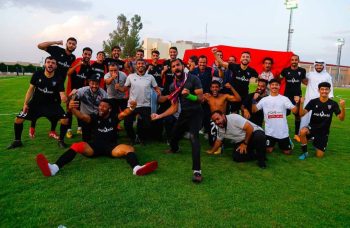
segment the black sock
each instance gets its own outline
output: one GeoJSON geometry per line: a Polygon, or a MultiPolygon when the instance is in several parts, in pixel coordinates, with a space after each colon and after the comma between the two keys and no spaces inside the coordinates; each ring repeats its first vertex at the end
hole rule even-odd
{"type": "Polygon", "coordinates": [[[300,118],[299,120],[295,120],[295,135],[299,135],[300,123],[301,123],[300,118]]]}
{"type": "Polygon", "coordinates": [[[36,120],[32,120],[31,123],[31,127],[34,128],[36,127],[36,120]]]}
{"type": "Polygon", "coordinates": [[[63,166],[70,162],[75,158],[76,154],[76,152],[72,149],[68,149],[66,152],[59,157],[55,164],[61,169],[63,166]]]}
{"type": "Polygon", "coordinates": [[[138,165],[140,164],[135,153],[133,152],[129,152],[128,154],[127,152],[126,159],[129,165],[133,168],[138,165]]]}
{"type": "Polygon", "coordinates": [[[307,151],[307,144],[302,144],[301,147],[303,153],[306,153],[307,151]]]}
{"type": "Polygon", "coordinates": [[[51,122],[51,131],[55,131],[56,127],[57,127],[57,123],[58,121],[53,120],[49,121],[51,122]]]}
{"type": "Polygon", "coordinates": [[[60,127],[60,132],[59,139],[60,141],[64,141],[64,137],[67,131],[68,127],[68,125],[61,124],[60,127]]]}
{"type": "Polygon", "coordinates": [[[19,140],[19,141],[21,140],[21,136],[23,129],[23,123],[17,124],[16,122],[14,125],[15,136],[15,140],[19,140]]]}

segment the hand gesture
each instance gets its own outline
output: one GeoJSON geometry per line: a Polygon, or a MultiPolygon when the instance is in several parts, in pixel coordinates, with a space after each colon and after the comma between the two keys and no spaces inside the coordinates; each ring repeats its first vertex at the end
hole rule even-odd
{"type": "Polygon", "coordinates": [[[130,106],[130,108],[135,109],[137,105],[137,102],[134,100],[133,100],[129,102],[130,106]]]}
{"type": "Polygon", "coordinates": [[[345,108],[345,100],[344,99],[340,99],[339,102],[339,104],[341,108],[345,108]]]}
{"type": "Polygon", "coordinates": [[[216,54],[218,50],[217,48],[212,48],[211,50],[213,54],[216,54]]]}
{"type": "Polygon", "coordinates": [[[118,83],[115,84],[115,89],[118,90],[120,89],[120,84],[118,83]]]}
{"type": "Polygon", "coordinates": [[[187,89],[185,88],[183,89],[181,94],[185,96],[189,95],[190,93],[191,92],[187,89]]]}
{"type": "Polygon", "coordinates": [[[257,100],[259,98],[260,94],[256,92],[255,91],[253,98],[255,100],[257,100]]]}
{"type": "Polygon", "coordinates": [[[71,109],[75,108],[75,109],[79,108],[79,102],[80,101],[70,100],[69,105],[69,109],[71,109]]]}
{"type": "Polygon", "coordinates": [[[294,96],[294,101],[297,103],[299,103],[300,99],[300,96],[294,96]]]}
{"type": "Polygon", "coordinates": [[[304,97],[300,97],[300,103],[304,103],[305,99],[304,97]]]}
{"type": "Polygon", "coordinates": [[[206,92],[203,96],[204,100],[208,100],[211,96],[211,94],[207,93],[206,92]]]}
{"type": "Polygon", "coordinates": [[[27,113],[29,109],[28,105],[26,104],[24,104],[22,111],[23,113],[27,113]]]}
{"type": "Polygon", "coordinates": [[[161,118],[160,115],[156,114],[157,113],[152,113],[151,115],[151,119],[152,121],[157,120],[161,118]]]}
{"type": "Polygon", "coordinates": [[[60,40],[55,43],[58,45],[63,45],[63,40],[60,40]]]}
{"type": "Polygon", "coordinates": [[[248,110],[246,109],[245,108],[243,114],[244,118],[249,119],[250,119],[251,116],[248,110]]]}
{"type": "Polygon", "coordinates": [[[232,85],[230,83],[226,83],[225,86],[225,88],[230,89],[232,89],[232,85]]]}
{"type": "Polygon", "coordinates": [[[243,143],[239,144],[241,145],[235,150],[237,151],[241,154],[246,154],[247,152],[247,145],[246,145],[243,143]]]}
{"type": "Polygon", "coordinates": [[[169,68],[166,64],[163,68],[163,71],[168,71],[169,69],[169,68]]]}

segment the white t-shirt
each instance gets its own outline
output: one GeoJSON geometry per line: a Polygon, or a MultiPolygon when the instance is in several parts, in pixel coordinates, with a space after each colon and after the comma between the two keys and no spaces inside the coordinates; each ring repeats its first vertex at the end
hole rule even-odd
{"type": "Polygon", "coordinates": [[[279,139],[281,139],[289,137],[289,131],[286,117],[286,113],[287,109],[291,109],[295,107],[287,97],[280,95],[274,96],[268,95],[270,96],[265,97],[260,100],[256,106],[258,110],[263,110],[264,115],[265,127],[265,131],[266,135],[279,139]]]}
{"type": "Polygon", "coordinates": [[[219,129],[217,139],[221,141],[225,138],[233,140],[234,143],[238,143],[244,141],[246,133],[246,131],[242,129],[247,121],[249,123],[253,126],[254,130],[252,131],[260,130],[264,130],[248,120],[237,114],[229,114],[231,115],[226,115],[227,122],[227,126],[225,130],[225,128],[217,128],[219,129]]]}
{"type": "Polygon", "coordinates": [[[149,74],[145,74],[142,76],[137,75],[139,74],[133,73],[128,76],[125,83],[125,86],[130,87],[130,91],[128,104],[128,108],[129,106],[130,101],[135,100],[137,103],[137,107],[151,107],[151,89],[157,86],[157,84],[153,76],[149,74]]]}

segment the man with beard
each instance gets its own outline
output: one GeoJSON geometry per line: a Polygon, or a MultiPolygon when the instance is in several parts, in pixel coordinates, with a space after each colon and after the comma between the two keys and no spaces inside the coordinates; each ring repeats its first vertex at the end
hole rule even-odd
{"type": "MultiPolygon", "coordinates": [[[[299,62],[299,56],[294,54],[291,58],[291,66],[282,70],[280,78],[285,78],[286,84],[284,95],[289,98],[290,101],[295,105],[299,107],[299,103],[296,103],[295,99],[299,99],[302,95],[301,87],[301,83],[306,84],[307,80],[305,76],[306,75],[306,71],[305,69],[298,66],[299,62]]],[[[300,123],[300,119],[299,112],[296,113],[294,114],[295,118],[295,128],[294,139],[298,142],[300,142],[299,133],[300,123]]],[[[291,114],[288,110],[287,115],[291,114]]]]}
{"type": "MultiPolygon", "coordinates": [[[[86,84],[86,80],[92,75],[93,71],[91,67],[90,62],[92,54],[92,49],[86,46],[83,50],[82,57],[73,62],[72,67],[68,70],[67,75],[68,79],[67,90],[67,94],[70,94],[72,90],[76,90],[85,86],[86,84]]],[[[69,121],[68,125],[68,129],[66,135],[67,138],[71,138],[73,137],[73,133],[71,129],[72,125],[72,113],[68,112],[67,115],[69,121]]],[[[82,134],[82,126],[79,120],[78,119],[78,123],[77,134],[82,134]]]]}
{"type": "MultiPolygon", "coordinates": [[[[225,69],[224,67],[220,66],[220,64],[215,60],[212,66],[213,71],[212,74],[212,80],[220,82],[221,85],[223,85],[223,81],[225,69]]],[[[221,59],[223,59],[223,54],[221,50],[219,50],[218,49],[217,54],[221,59]]]]}
{"type": "MultiPolygon", "coordinates": [[[[326,82],[330,83],[331,87],[330,86],[329,98],[334,98],[333,91],[332,78],[330,74],[327,73],[326,69],[326,65],[324,61],[322,60],[316,60],[314,64],[314,70],[310,72],[306,75],[307,82],[307,86],[306,90],[304,107],[305,109],[305,104],[309,103],[312,99],[318,98],[320,96],[318,86],[321,82],[326,82]]],[[[306,113],[301,119],[300,129],[301,128],[308,126],[310,121],[311,116],[311,112],[306,113]]]]}
{"type": "Polygon", "coordinates": [[[259,168],[266,169],[266,162],[265,164],[266,157],[266,137],[264,132],[262,128],[247,120],[238,114],[234,114],[226,115],[222,112],[218,110],[211,113],[211,118],[219,128],[219,132],[218,137],[211,151],[215,151],[222,146],[222,142],[224,138],[232,140],[235,144],[235,148],[232,154],[234,162],[244,162],[253,160],[257,160],[259,168]]]}
{"type": "Polygon", "coordinates": [[[121,120],[132,113],[131,109],[135,108],[136,104],[135,102],[131,103],[130,110],[129,108],[125,110],[117,116],[111,115],[111,111],[112,107],[108,99],[103,99],[98,106],[98,114],[87,115],[82,113],[77,109],[78,103],[72,100],[69,105],[74,115],[83,121],[93,126],[94,138],[92,142],[83,142],[73,143],[71,147],[62,155],[59,158],[54,164],[49,163],[45,156],[42,154],[38,154],[36,158],[37,165],[38,165],[44,176],[53,176],[67,164],[73,160],[78,153],[88,157],[106,156],[116,158],[125,158],[128,163],[131,167],[134,175],[142,176],[152,172],[157,169],[158,165],[157,161],[153,161],[141,166],[135,153],[135,149],[131,146],[124,144],[117,144],[118,133],[116,127],[121,120]]]}
{"type": "MultiPolygon", "coordinates": [[[[265,132],[267,137],[266,144],[268,153],[272,152],[276,143],[278,143],[280,148],[284,154],[289,155],[292,153],[293,145],[289,137],[289,132],[288,125],[286,117],[286,110],[289,109],[294,113],[298,112],[298,107],[292,104],[290,100],[286,97],[279,94],[280,85],[280,81],[276,79],[272,79],[269,84],[270,86],[270,95],[261,99],[259,102],[253,98],[252,103],[252,111],[256,112],[262,109],[264,114],[265,128],[265,132]]],[[[298,100],[295,101],[298,103],[298,100]]]]}
{"type": "Polygon", "coordinates": [[[170,47],[169,50],[169,56],[170,58],[163,63],[163,69],[161,73],[163,84],[160,86],[164,88],[162,95],[169,95],[169,89],[170,85],[173,81],[173,73],[170,65],[171,61],[177,59],[178,51],[177,47],[170,47]]]}
{"type": "MultiPolygon", "coordinates": [[[[57,61],[57,68],[55,73],[63,78],[63,84],[66,78],[67,72],[69,68],[76,58],[74,54],[72,54],[76,48],[77,44],[77,40],[73,37],[67,38],[67,40],[65,49],[55,45],[63,45],[63,40],[57,41],[49,41],[38,44],[38,48],[47,52],[57,61]]],[[[49,133],[49,137],[56,139],[60,138],[56,133],[55,128],[56,130],[57,122],[51,122],[51,129],[49,133]]],[[[31,122],[31,126],[29,130],[29,136],[34,139],[35,135],[35,131],[36,121],[34,118],[31,122]]]]}
{"type": "Polygon", "coordinates": [[[63,78],[55,73],[57,66],[56,60],[50,56],[45,59],[45,67],[44,71],[38,71],[34,73],[31,79],[29,87],[26,94],[22,111],[16,117],[14,125],[15,139],[7,149],[11,149],[22,146],[21,137],[23,129],[23,122],[26,120],[35,120],[41,117],[45,117],[54,122],[60,120],[61,122],[60,134],[58,144],[61,147],[66,146],[63,140],[67,129],[67,121],[65,113],[60,104],[61,102],[66,102],[67,99],[64,92],[64,85],[63,78]]]}
{"type": "Polygon", "coordinates": [[[135,57],[132,59],[127,60],[125,64],[125,68],[126,72],[128,75],[132,73],[135,73],[136,71],[136,61],[140,59],[144,59],[144,50],[142,49],[137,49],[136,52],[135,57]]]}
{"type": "Polygon", "coordinates": [[[201,106],[201,102],[203,97],[203,91],[200,80],[197,76],[190,74],[184,73],[184,65],[180,59],[171,60],[171,68],[174,75],[173,82],[170,87],[171,94],[168,97],[171,102],[171,106],[167,110],[160,114],[152,114],[152,120],[160,119],[172,115],[177,112],[180,102],[181,110],[179,117],[174,126],[170,143],[170,149],[165,152],[170,153],[179,153],[179,141],[186,130],[190,131],[190,139],[192,147],[192,166],[193,174],[192,181],[199,184],[202,180],[200,157],[200,150],[199,131],[202,125],[202,121],[203,111],[201,106]]]}
{"type": "Polygon", "coordinates": [[[130,105],[130,101],[136,100],[137,104],[136,108],[132,114],[125,118],[124,123],[127,134],[133,144],[138,143],[143,143],[147,136],[147,131],[150,127],[151,103],[151,90],[153,87],[159,96],[160,94],[160,90],[153,76],[146,73],[146,62],[142,59],[137,59],[136,62],[136,73],[130,74],[126,80],[125,87],[129,87],[130,94],[128,108],[130,105]],[[138,140],[136,137],[133,127],[133,123],[135,120],[136,115],[139,115],[138,124],[137,122],[138,140]]]}
{"type": "MultiPolygon", "coordinates": [[[[247,97],[249,90],[249,86],[250,78],[253,77],[257,78],[258,77],[258,73],[252,68],[248,66],[250,62],[251,56],[250,58],[250,53],[246,51],[241,53],[240,64],[230,64],[226,62],[223,61],[217,54],[217,48],[213,48],[212,51],[218,63],[227,69],[229,69],[233,74],[232,80],[228,82],[235,88],[235,90],[238,92],[242,99],[242,101],[247,97]]],[[[237,102],[232,105],[234,106],[232,111],[234,112],[238,112],[241,108],[242,102],[241,102],[237,102]]]]}
{"type": "Polygon", "coordinates": [[[345,101],[341,98],[339,102],[339,106],[334,100],[329,99],[329,95],[331,87],[331,84],[327,82],[322,82],[318,84],[320,97],[318,98],[312,99],[309,103],[308,102],[303,110],[302,106],[304,101],[303,97],[301,100],[300,109],[300,115],[302,116],[312,111],[310,122],[308,126],[301,129],[300,133],[302,153],[299,157],[300,161],[306,159],[309,155],[307,149],[307,138],[314,137],[313,145],[316,149],[316,157],[323,157],[328,143],[328,136],[330,131],[330,127],[332,120],[333,113],[338,117],[340,121],[344,121],[345,117],[345,101]],[[340,104],[341,110],[339,107],[340,104]]]}
{"type": "Polygon", "coordinates": [[[264,79],[258,79],[257,87],[255,92],[248,94],[248,95],[245,100],[242,104],[243,114],[244,117],[253,123],[261,127],[263,123],[264,119],[264,115],[262,109],[257,112],[252,112],[252,102],[254,99],[257,103],[258,102],[263,98],[267,96],[268,96],[267,91],[267,86],[268,82],[264,79]]]}
{"type": "MultiPolygon", "coordinates": [[[[105,58],[105,53],[103,51],[99,51],[96,56],[96,61],[95,61],[91,64],[91,68],[94,74],[95,73],[96,73],[102,76],[103,76],[107,73],[107,69],[105,63],[104,64],[105,58]]],[[[100,88],[106,89],[105,88],[105,84],[103,79],[101,76],[102,80],[100,82],[100,88]]]]}
{"type": "MultiPolygon", "coordinates": [[[[80,111],[84,114],[88,115],[97,114],[98,112],[98,107],[100,103],[103,99],[107,98],[107,94],[103,89],[99,87],[100,78],[100,74],[92,74],[88,79],[88,86],[86,86],[76,89],[72,90],[72,92],[68,95],[73,96],[73,100],[77,100],[80,101],[80,111]]],[[[82,121],[80,121],[82,128],[82,137],[83,141],[88,142],[91,138],[91,126],[88,124],[82,121]]]]}
{"type": "Polygon", "coordinates": [[[121,71],[125,71],[124,70],[125,61],[121,60],[120,58],[121,52],[121,48],[118,46],[113,46],[111,51],[111,57],[105,58],[104,62],[106,66],[107,70],[108,68],[108,66],[112,63],[114,63],[118,65],[118,69],[121,71]]]}
{"type": "MultiPolygon", "coordinates": [[[[232,86],[228,83],[226,83],[225,87],[229,89],[230,89],[233,94],[233,95],[219,93],[221,86],[220,82],[216,81],[212,81],[211,84],[210,89],[211,93],[205,93],[203,97],[204,97],[204,102],[207,102],[209,106],[210,110],[211,113],[219,109],[222,113],[226,113],[226,109],[228,101],[229,102],[238,102],[241,100],[240,96],[232,86]]],[[[208,133],[209,138],[208,136],[209,143],[212,147],[217,137],[218,129],[214,122],[210,120],[210,129],[208,133]]],[[[221,148],[219,148],[218,151],[207,151],[208,154],[220,154],[221,152],[221,148]]]]}

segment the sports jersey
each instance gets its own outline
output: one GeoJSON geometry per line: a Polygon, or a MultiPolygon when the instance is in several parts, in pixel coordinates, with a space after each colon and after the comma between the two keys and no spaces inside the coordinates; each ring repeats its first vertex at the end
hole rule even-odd
{"type": "MultiPolygon", "coordinates": [[[[122,88],[125,84],[127,77],[125,73],[119,70],[118,75],[114,80],[112,80],[111,84],[107,85],[106,83],[108,98],[121,99],[125,98],[125,92],[122,92],[116,89],[115,90],[115,85],[119,83],[119,84],[122,88]]],[[[110,73],[106,73],[104,77],[105,80],[111,78],[110,73]]]]}
{"type": "Polygon", "coordinates": [[[125,62],[124,61],[120,59],[106,58],[105,58],[104,62],[106,66],[107,70],[108,68],[108,67],[111,63],[115,63],[118,67],[119,70],[122,71],[124,70],[124,66],[125,62]]]}
{"type": "Polygon", "coordinates": [[[65,80],[67,73],[67,72],[69,68],[75,60],[76,58],[74,54],[67,55],[66,50],[58,46],[48,46],[46,50],[50,55],[56,59],[57,63],[57,67],[56,74],[60,76],[65,80]]]}
{"type": "Polygon", "coordinates": [[[274,96],[268,95],[270,96],[265,97],[260,100],[256,106],[258,110],[263,110],[264,114],[265,125],[265,129],[266,135],[279,139],[283,139],[284,138],[289,137],[289,133],[287,121],[286,117],[286,113],[287,109],[291,109],[295,107],[287,97],[280,95],[274,96]]]}
{"type": "Polygon", "coordinates": [[[94,113],[97,114],[98,112],[98,107],[102,99],[107,98],[107,94],[104,90],[100,88],[94,94],[91,90],[89,86],[88,86],[83,87],[78,89],[76,94],[78,99],[81,101],[80,110],[82,113],[87,114],[89,115],[94,113]]]}
{"type": "Polygon", "coordinates": [[[54,103],[60,104],[61,101],[59,93],[64,91],[64,83],[62,77],[61,77],[55,73],[53,77],[49,78],[45,76],[44,71],[45,70],[41,70],[34,73],[30,81],[30,85],[31,83],[35,87],[33,95],[31,101],[30,99],[29,105],[38,105],[43,106],[48,105],[54,103]]]}
{"type": "Polygon", "coordinates": [[[137,107],[150,107],[151,105],[150,101],[151,99],[151,89],[157,86],[157,84],[153,76],[149,74],[145,74],[141,76],[135,73],[133,73],[128,76],[125,83],[125,86],[130,87],[129,103],[131,101],[136,101],[137,103],[137,107]]]}
{"type": "Polygon", "coordinates": [[[285,78],[286,82],[285,92],[284,95],[288,97],[301,96],[302,92],[301,91],[301,86],[302,80],[306,78],[306,70],[303,68],[299,67],[296,69],[294,70],[290,68],[292,67],[289,67],[282,70],[281,75],[282,78],[285,78]]]}
{"type": "Polygon", "coordinates": [[[315,131],[321,133],[328,134],[332,120],[333,113],[338,116],[341,112],[338,104],[334,101],[330,99],[329,99],[325,102],[321,102],[319,98],[315,98],[309,102],[308,103],[305,108],[308,112],[312,111],[311,118],[309,125],[313,131],[315,131]]]}
{"type": "Polygon", "coordinates": [[[253,126],[253,132],[257,130],[263,130],[262,128],[253,123],[248,120],[237,114],[229,114],[231,115],[226,115],[226,117],[227,123],[226,128],[223,128],[219,127],[218,137],[217,138],[221,141],[225,138],[233,140],[234,143],[238,143],[244,141],[246,133],[246,132],[243,128],[247,121],[249,123],[253,126]]]}
{"type": "Polygon", "coordinates": [[[96,142],[100,144],[106,143],[107,144],[117,144],[118,132],[117,127],[119,122],[120,122],[117,116],[110,116],[107,118],[103,118],[96,114],[92,114],[90,115],[91,119],[91,124],[90,122],[93,131],[92,132],[93,142],[96,142]]]}
{"type": "Polygon", "coordinates": [[[106,71],[106,68],[104,63],[99,63],[95,61],[95,62],[91,64],[91,68],[94,74],[95,73],[99,73],[101,75],[105,75],[106,71]]]}
{"type": "Polygon", "coordinates": [[[154,64],[150,64],[152,67],[152,69],[147,72],[148,74],[152,75],[155,79],[157,83],[158,86],[163,87],[163,86],[162,83],[163,85],[161,74],[162,68],[163,70],[163,65],[159,64],[153,65],[154,64]]]}
{"type": "MultiPolygon", "coordinates": [[[[186,81],[184,85],[184,88],[188,89],[190,92],[188,93],[195,95],[195,93],[194,91],[198,89],[202,89],[202,87],[200,79],[196,76],[189,73],[186,81]]],[[[187,111],[188,110],[194,110],[201,109],[201,104],[198,102],[194,102],[189,100],[185,98],[185,96],[180,93],[179,96],[180,104],[181,106],[181,110],[187,111]]],[[[170,86],[170,90],[171,94],[174,90],[175,92],[175,87],[174,83],[177,83],[177,86],[181,86],[181,82],[174,80],[172,84],[170,86]]]]}
{"type": "Polygon", "coordinates": [[[246,70],[241,69],[241,68],[240,64],[232,64],[230,63],[228,67],[229,70],[233,72],[233,75],[231,84],[232,84],[234,89],[238,92],[243,99],[248,95],[250,78],[253,77],[257,78],[258,74],[255,69],[252,68],[248,66],[246,70]]]}
{"type": "Polygon", "coordinates": [[[78,89],[85,86],[86,85],[86,81],[93,73],[91,66],[83,64],[81,65],[75,69],[75,71],[71,74],[70,78],[71,82],[71,89],[78,89]]]}
{"type": "Polygon", "coordinates": [[[196,67],[192,72],[191,70],[191,74],[196,75],[200,80],[202,85],[203,91],[203,93],[210,93],[210,85],[212,81],[212,68],[208,67],[207,66],[203,72],[200,71],[198,67],[196,67]]]}

